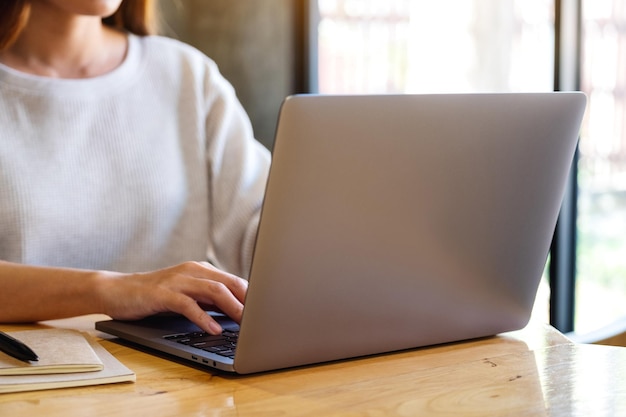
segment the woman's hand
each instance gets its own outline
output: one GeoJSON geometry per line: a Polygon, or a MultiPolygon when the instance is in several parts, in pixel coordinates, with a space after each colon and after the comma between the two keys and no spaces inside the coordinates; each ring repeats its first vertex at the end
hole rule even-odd
{"type": "Polygon", "coordinates": [[[102,312],[116,319],[133,320],[164,312],[175,312],[183,315],[204,330],[212,334],[220,334],[222,330],[220,325],[206,313],[204,309],[214,309],[223,313],[240,323],[243,311],[243,304],[247,289],[247,281],[222,271],[205,262],[188,262],[173,267],[152,272],[127,274],[102,272],[101,291],[102,312]]]}

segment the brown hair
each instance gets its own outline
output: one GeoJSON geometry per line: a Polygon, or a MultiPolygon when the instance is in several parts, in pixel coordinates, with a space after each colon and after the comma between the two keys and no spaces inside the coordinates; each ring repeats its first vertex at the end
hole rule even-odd
{"type": "Polygon", "coordinates": [[[4,1],[0,2],[0,51],[4,49],[14,42],[26,24],[30,11],[30,4],[25,0],[16,0],[12,1],[4,1]]]}
{"type": "MultiPolygon", "coordinates": [[[[103,23],[111,27],[122,29],[141,36],[153,34],[157,32],[157,19],[154,0],[123,0],[118,10],[112,15],[102,19],[103,23]]],[[[15,41],[27,23],[30,11],[30,4],[28,0],[4,0],[0,2],[0,51],[5,49],[15,41]]]]}

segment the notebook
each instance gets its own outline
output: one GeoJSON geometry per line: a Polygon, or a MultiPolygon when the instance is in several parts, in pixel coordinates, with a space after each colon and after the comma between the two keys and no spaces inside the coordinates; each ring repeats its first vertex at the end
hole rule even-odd
{"type": "Polygon", "coordinates": [[[483,337],[522,328],[527,324],[549,251],[586,104],[583,93],[537,93],[331,96],[299,95],[287,98],[281,108],[267,187],[250,274],[249,285],[241,328],[224,317],[218,317],[228,332],[222,337],[225,347],[180,316],[153,317],[135,322],[109,321],[97,323],[97,329],[201,365],[242,374],[275,370],[483,337]]]}
{"type": "Polygon", "coordinates": [[[89,342],[82,333],[74,330],[64,329],[37,329],[11,332],[10,335],[24,343],[38,354],[40,360],[27,362],[14,358],[0,351],[0,376],[7,375],[33,375],[88,372],[99,371],[103,369],[102,361],[91,347],[89,342]]]}
{"type": "Polygon", "coordinates": [[[8,393],[88,386],[135,381],[135,374],[121,363],[94,339],[90,336],[77,331],[65,329],[39,329],[14,332],[10,334],[28,344],[39,356],[39,361],[27,363],[16,363],[9,357],[0,357],[1,370],[0,375],[0,394],[8,393]]]}

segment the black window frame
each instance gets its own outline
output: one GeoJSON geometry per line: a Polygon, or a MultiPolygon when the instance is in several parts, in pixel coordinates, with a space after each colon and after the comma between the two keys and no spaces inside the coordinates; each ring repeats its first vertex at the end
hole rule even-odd
{"type": "MultiPolygon", "coordinates": [[[[576,264],[578,200],[578,168],[579,152],[577,151],[574,158],[552,244],[550,254],[549,276],[550,286],[550,324],[562,332],[569,333],[574,331],[576,284],[576,264]]],[[[582,25],[582,0],[555,0],[555,48],[554,71],[554,91],[580,91],[581,75],[582,25]]]]}

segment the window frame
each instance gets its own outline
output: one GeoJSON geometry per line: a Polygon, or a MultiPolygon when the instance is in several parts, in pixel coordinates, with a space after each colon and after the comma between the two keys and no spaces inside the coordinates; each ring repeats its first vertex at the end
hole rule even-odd
{"type": "MultiPolygon", "coordinates": [[[[569,333],[574,331],[575,300],[576,292],[576,262],[578,201],[578,169],[579,151],[575,155],[566,188],[561,210],[555,231],[550,254],[549,276],[550,284],[550,324],[562,332],[569,333]]],[[[580,91],[581,76],[582,26],[582,0],[555,0],[555,46],[554,91],[580,91]]]]}

